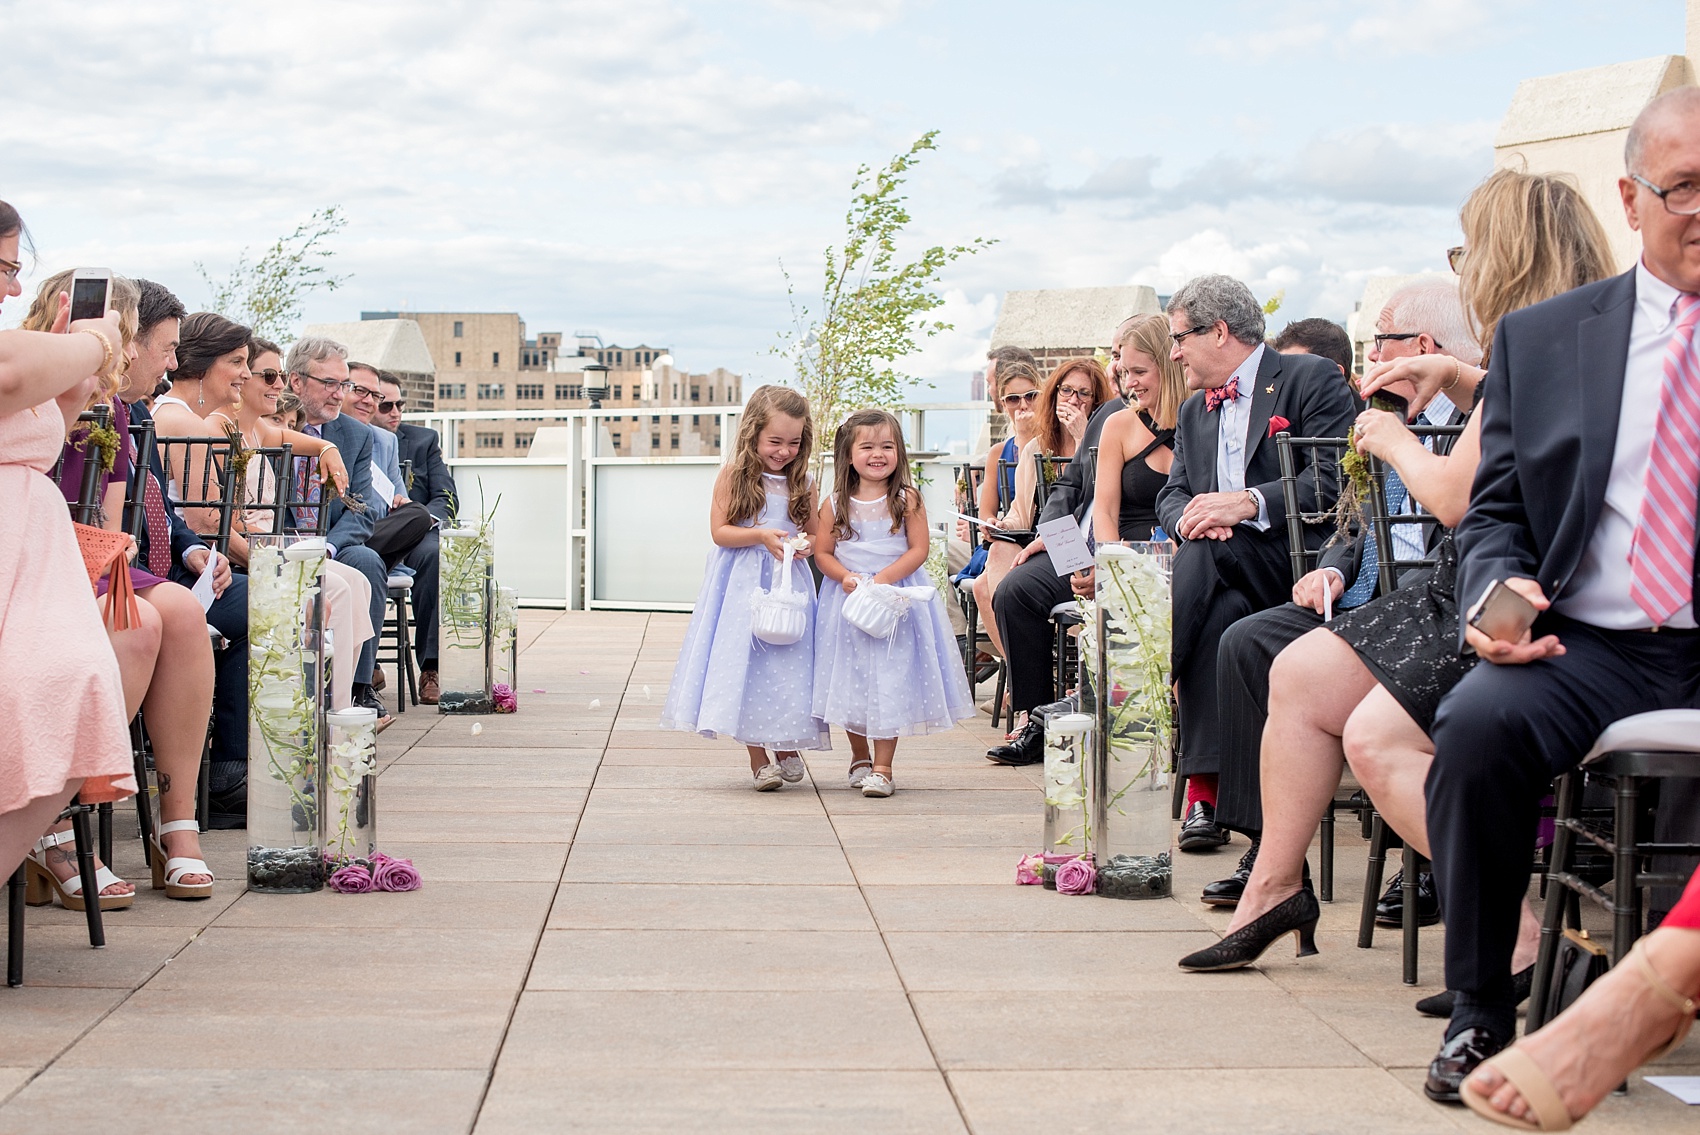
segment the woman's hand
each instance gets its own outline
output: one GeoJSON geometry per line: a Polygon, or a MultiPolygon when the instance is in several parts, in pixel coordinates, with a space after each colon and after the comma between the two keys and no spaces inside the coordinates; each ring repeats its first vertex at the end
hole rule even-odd
{"type": "Polygon", "coordinates": [[[775,528],[762,528],[756,530],[760,535],[762,545],[777,559],[783,559],[786,543],[790,539],[787,533],[775,528]]]}
{"type": "Polygon", "coordinates": [[[1077,446],[1082,441],[1090,417],[1086,413],[1071,402],[1059,401],[1056,410],[1058,420],[1077,446]]]}
{"type": "Polygon", "coordinates": [[[317,478],[322,485],[328,481],[334,484],[336,493],[340,496],[346,493],[349,481],[347,470],[337,449],[328,449],[320,453],[317,478]]]}
{"type": "Polygon", "coordinates": [[[847,594],[854,592],[862,581],[862,577],[852,573],[846,575],[841,584],[842,590],[847,594]]]}
{"type": "Polygon", "coordinates": [[[1389,462],[1405,445],[1414,445],[1422,449],[1421,443],[1396,414],[1370,408],[1359,415],[1354,426],[1355,447],[1361,453],[1378,457],[1389,462]]]}
{"type": "Polygon", "coordinates": [[[1438,392],[1445,391],[1456,404],[1465,405],[1485,372],[1463,364],[1452,356],[1432,354],[1403,357],[1375,365],[1366,374],[1360,388],[1361,395],[1367,400],[1375,393],[1393,384],[1403,382],[1409,383],[1414,392],[1408,401],[1413,415],[1424,409],[1438,392]]]}
{"type": "Polygon", "coordinates": [[[125,550],[125,555],[127,564],[133,564],[139,552],[139,548],[137,543],[133,536],[127,537],[128,544],[125,550]]]}

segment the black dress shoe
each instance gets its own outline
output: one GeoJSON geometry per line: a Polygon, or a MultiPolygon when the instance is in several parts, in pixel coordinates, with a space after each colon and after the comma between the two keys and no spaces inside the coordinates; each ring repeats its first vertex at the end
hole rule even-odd
{"type": "Polygon", "coordinates": [[[210,808],[206,823],[208,830],[233,830],[246,828],[246,805],[247,779],[245,775],[222,791],[209,793],[210,808]]]}
{"type": "Polygon", "coordinates": [[[1226,936],[1217,944],[1184,957],[1178,964],[1188,972],[1211,972],[1244,968],[1255,962],[1268,947],[1286,934],[1293,933],[1297,939],[1296,957],[1312,956],[1319,952],[1314,944],[1314,932],[1320,916],[1320,907],[1313,891],[1302,887],[1298,892],[1249,924],[1226,936]]]}
{"type": "Polygon", "coordinates": [[[1211,883],[1204,888],[1201,897],[1202,902],[1208,905],[1223,907],[1236,907],[1242,896],[1256,861],[1260,845],[1259,841],[1254,840],[1247,851],[1243,854],[1233,874],[1228,878],[1211,883]]]}
{"type": "MultiPolygon", "coordinates": [[[[1401,927],[1404,897],[1402,871],[1396,873],[1376,905],[1375,924],[1384,927],[1401,927]]],[[[1424,871],[1419,873],[1417,881],[1418,910],[1418,926],[1436,925],[1440,920],[1440,907],[1432,873],[1424,871]]]]}
{"type": "Polygon", "coordinates": [[[1446,1041],[1430,1064],[1424,1087],[1425,1096],[1437,1102],[1460,1102],[1459,1086],[1482,1063],[1502,1050],[1506,1045],[1485,1028],[1470,1026],[1446,1041]]]}
{"type": "Polygon", "coordinates": [[[1214,807],[1207,802],[1197,801],[1186,814],[1179,834],[1178,845],[1180,850],[1190,852],[1214,849],[1230,842],[1229,832],[1214,821],[1214,807]]]}
{"type": "Polygon", "coordinates": [[[1044,758],[1044,724],[1036,717],[1030,717],[1029,721],[1015,740],[987,751],[987,758],[995,763],[1012,766],[1018,766],[1042,763],[1044,758]]]}
{"type": "MultiPolygon", "coordinates": [[[[1438,1018],[1451,1018],[1455,1002],[1455,993],[1450,989],[1419,1000],[1415,1006],[1417,1011],[1425,1015],[1438,1018]]],[[[1531,996],[1534,966],[1531,965],[1523,970],[1513,974],[1512,979],[1516,1005],[1520,1005],[1531,996]]]]}

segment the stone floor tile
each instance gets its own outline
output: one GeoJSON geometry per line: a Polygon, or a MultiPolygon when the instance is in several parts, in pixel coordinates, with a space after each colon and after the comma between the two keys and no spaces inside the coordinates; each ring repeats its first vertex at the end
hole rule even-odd
{"type": "Polygon", "coordinates": [[[573,835],[575,844],[737,844],[768,849],[755,853],[767,857],[770,869],[782,875],[787,868],[783,853],[771,849],[797,844],[839,845],[833,825],[824,813],[762,816],[741,814],[608,812],[600,811],[584,816],[573,835]]]}
{"type": "Polygon", "coordinates": [[[433,882],[427,878],[419,891],[401,893],[340,894],[328,890],[306,895],[248,894],[219,918],[219,926],[296,928],[311,927],[539,929],[555,892],[553,883],[505,882],[433,882]]]}
{"type": "MultiPolygon", "coordinates": [[[[119,912],[106,912],[112,920],[102,919],[108,942],[101,950],[89,947],[86,924],[79,913],[75,924],[27,927],[25,938],[25,977],[29,986],[53,986],[132,989],[142,984],[195,937],[196,931],[188,927],[116,925],[114,921],[119,912]]],[[[0,1022],[5,1012],[0,1008],[0,1022]]]]}
{"type": "Polygon", "coordinates": [[[843,852],[861,885],[922,885],[945,886],[997,884],[1013,886],[1016,864],[1020,858],[1037,850],[1036,845],[1012,845],[1002,847],[962,846],[846,846],[843,852]]]}
{"type": "Polygon", "coordinates": [[[586,775],[584,784],[571,786],[524,784],[489,786],[481,781],[476,786],[448,784],[425,785],[409,783],[403,777],[394,782],[381,781],[378,801],[381,819],[392,811],[460,813],[471,815],[504,815],[512,813],[539,812],[561,815],[576,814],[587,797],[591,778],[586,775]]]}
{"type": "Polygon", "coordinates": [[[574,835],[581,803],[555,812],[494,808],[473,812],[431,810],[413,811],[387,805],[380,789],[379,819],[382,848],[394,854],[406,857],[408,844],[415,839],[443,843],[459,842],[481,844],[493,843],[570,842],[574,835]]]}
{"type": "Polygon", "coordinates": [[[531,930],[412,928],[270,927],[230,927],[220,924],[207,929],[146,986],[150,990],[180,990],[202,993],[208,990],[272,989],[282,985],[331,990],[467,990],[487,993],[518,990],[535,951],[536,936],[531,930]]]}
{"type": "Polygon", "coordinates": [[[906,998],[901,992],[817,991],[749,992],[527,992],[521,997],[497,1068],[560,1074],[569,1069],[642,1068],[745,1070],[773,1074],[798,1069],[847,1070],[933,1070],[935,1066],[906,998]]]}
{"type": "Polygon", "coordinates": [[[851,886],[804,886],[779,883],[760,885],[701,884],[690,886],[606,883],[562,885],[547,923],[550,929],[743,930],[873,930],[876,926],[860,891],[851,886]]]}
{"type": "Polygon", "coordinates": [[[943,1076],[935,1071],[787,1071],[779,1081],[767,1071],[702,1071],[673,1068],[598,1070],[594,1076],[574,1077],[543,1070],[515,1070],[499,1066],[476,1126],[476,1135],[519,1135],[562,1131],[562,1116],[571,1114],[572,1131],[626,1135],[692,1135],[717,1131],[742,1135],[870,1135],[943,1135],[965,1131],[943,1076]]]}
{"type": "MultiPolygon", "coordinates": [[[[845,848],[921,847],[936,847],[941,855],[949,855],[963,847],[997,847],[1018,844],[1030,845],[1036,850],[1043,842],[1042,816],[1036,812],[1030,815],[855,815],[833,814],[833,826],[845,848]]],[[[1011,859],[1008,874],[1013,881],[1015,859],[1011,859]]],[[[1009,796],[1009,793],[988,793],[983,795],[1009,796]]]]}
{"type": "Polygon", "coordinates": [[[409,839],[405,846],[397,849],[401,855],[412,860],[426,883],[553,882],[560,878],[570,844],[565,842],[522,841],[514,843],[441,842],[409,839]]]}
{"type": "MultiPolygon", "coordinates": [[[[0,987],[0,1067],[43,1067],[131,994],[128,990],[39,986],[31,984],[30,952],[27,940],[23,987],[0,987]]],[[[0,1112],[0,1125],[11,1121],[0,1112]]]]}
{"type": "Polygon", "coordinates": [[[28,1082],[31,1077],[36,1074],[36,1069],[24,1067],[0,1067],[0,1104],[3,1104],[28,1082]]]}
{"type": "Polygon", "coordinates": [[[833,791],[821,792],[823,803],[832,814],[849,818],[887,818],[895,816],[931,817],[970,820],[979,817],[1015,818],[1040,822],[1043,815],[1043,797],[1037,790],[1028,793],[999,790],[978,790],[955,787],[943,789],[909,789],[902,768],[893,770],[897,793],[890,798],[870,798],[848,789],[837,791],[839,784],[832,781],[833,791]]]}
{"type": "Polygon", "coordinates": [[[882,931],[1148,930],[1179,931],[1206,929],[1206,924],[1180,904],[1167,899],[1127,901],[1092,898],[1085,902],[1034,886],[1015,886],[1013,863],[1007,881],[996,885],[964,885],[948,888],[927,885],[863,886],[863,891],[882,931]]]}
{"type": "Polygon", "coordinates": [[[1198,976],[1178,969],[1177,959],[1218,940],[1207,932],[1141,932],[1125,930],[1113,931],[1025,932],[886,932],[886,940],[905,987],[911,990],[1068,991],[1082,988],[1082,975],[1091,975],[1090,982],[1117,992],[1196,991],[1202,987],[1198,976]]]}
{"type": "Polygon", "coordinates": [[[898,991],[902,989],[880,935],[874,931],[773,930],[550,930],[543,933],[525,990],[684,990],[835,990],[898,991]]]}
{"type": "Polygon", "coordinates": [[[823,814],[820,798],[807,785],[788,785],[776,791],[759,793],[753,790],[749,772],[729,769],[724,786],[716,788],[646,788],[642,789],[596,788],[586,810],[586,816],[597,813],[708,813],[762,817],[777,815],[823,814]]]}
{"type": "Polygon", "coordinates": [[[777,866],[771,848],[731,845],[691,844],[640,845],[577,844],[569,856],[562,881],[572,883],[606,882],[691,884],[720,883],[846,884],[854,882],[843,851],[836,846],[792,845],[785,849],[783,871],[777,866]]]}

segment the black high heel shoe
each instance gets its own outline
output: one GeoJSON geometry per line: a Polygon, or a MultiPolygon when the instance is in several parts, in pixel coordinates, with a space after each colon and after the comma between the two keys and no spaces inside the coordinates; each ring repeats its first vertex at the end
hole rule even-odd
{"type": "Polygon", "coordinates": [[[1302,887],[1297,893],[1250,923],[1225,937],[1217,944],[1184,957],[1178,964],[1185,970],[1192,972],[1208,972],[1238,969],[1251,965],[1277,940],[1289,933],[1295,934],[1297,941],[1296,958],[1319,954],[1314,941],[1314,933],[1320,917],[1320,906],[1311,889],[1302,887]]]}

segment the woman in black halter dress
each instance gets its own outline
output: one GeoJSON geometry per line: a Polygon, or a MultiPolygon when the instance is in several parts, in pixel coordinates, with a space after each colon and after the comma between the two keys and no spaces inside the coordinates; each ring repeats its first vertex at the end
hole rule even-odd
{"type": "Polygon", "coordinates": [[[1137,317],[1122,326],[1117,338],[1117,378],[1129,406],[1107,419],[1099,437],[1092,534],[1098,543],[1150,541],[1158,527],[1156,499],[1166,483],[1173,458],[1174,427],[1180,404],[1189,395],[1179,366],[1168,357],[1168,320],[1155,315],[1137,317]]]}

